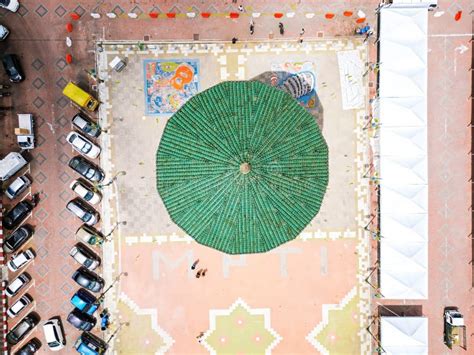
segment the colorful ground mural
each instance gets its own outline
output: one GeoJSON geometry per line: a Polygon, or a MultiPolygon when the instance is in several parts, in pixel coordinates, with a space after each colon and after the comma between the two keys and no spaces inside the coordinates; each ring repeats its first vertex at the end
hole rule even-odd
{"type": "Polygon", "coordinates": [[[187,59],[185,60],[144,60],[145,94],[145,113],[148,115],[155,115],[172,114],[178,110],[185,102],[198,92],[199,88],[199,61],[187,59]]]}

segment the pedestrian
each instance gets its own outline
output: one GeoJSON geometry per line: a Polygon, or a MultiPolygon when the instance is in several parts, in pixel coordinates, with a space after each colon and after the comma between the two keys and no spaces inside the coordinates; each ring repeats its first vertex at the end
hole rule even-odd
{"type": "Polygon", "coordinates": [[[196,338],[197,338],[199,343],[201,343],[202,339],[202,337],[203,337],[205,333],[201,331],[196,338]]]}
{"type": "Polygon", "coordinates": [[[279,31],[281,35],[284,35],[284,26],[282,22],[279,22],[279,31]]]}
{"type": "Polygon", "coordinates": [[[196,274],[196,278],[200,278],[203,271],[203,269],[199,269],[197,273],[196,274]]]}
{"type": "Polygon", "coordinates": [[[300,44],[303,43],[303,39],[302,35],[300,35],[298,41],[300,44]]]}
{"type": "Polygon", "coordinates": [[[195,270],[196,267],[199,261],[199,259],[198,259],[194,261],[191,267],[191,270],[195,270]]]}
{"type": "Polygon", "coordinates": [[[305,30],[303,27],[300,32],[300,36],[303,36],[305,32],[305,30]]]}
{"type": "Polygon", "coordinates": [[[235,37],[233,37],[232,40],[232,44],[237,44],[235,43],[239,40],[235,37]]]}
{"type": "Polygon", "coordinates": [[[249,28],[250,30],[250,34],[253,35],[254,33],[254,22],[252,18],[250,21],[250,28],[249,28]]]}
{"type": "Polygon", "coordinates": [[[207,270],[207,268],[203,270],[201,275],[203,278],[206,274],[207,270]]]}
{"type": "Polygon", "coordinates": [[[242,12],[244,11],[244,9],[243,5],[239,5],[238,8],[239,11],[242,12]]]}

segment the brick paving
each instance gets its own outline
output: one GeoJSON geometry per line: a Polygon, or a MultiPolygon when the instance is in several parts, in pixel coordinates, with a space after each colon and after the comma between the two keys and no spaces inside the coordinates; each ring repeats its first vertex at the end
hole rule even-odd
{"type": "MultiPolygon", "coordinates": [[[[13,134],[17,112],[32,112],[36,119],[37,148],[31,152],[31,175],[34,180],[32,192],[40,192],[41,202],[28,222],[36,227],[31,245],[39,255],[28,269],[35,281],[35,287],[29,291],[36,300],[34,307],[44,320],[57,314],[64,317],[71,308],[68,298],[76,287],[70,278],[71,271],[77,267],[67,254],[74,241],[74,232],[80,223],[64,210],[65,203],[71,196],[68,185],[75,174],[65,166],[73,153],[63,140],[70,129],[70,117],[76,112],[61,95],[61,88],[71,79],[87,84],[87,78],[83,69],[93,68],[94,40],[102,38],[109,40],[127,39],[142,40],[147,36],[152,39],[191,39],[195,33],[202,39],[230,39],[235,36],[242,40],[251,37],[248,33],[249,14],[253,11],[269,14],[279,11],[286,13],[295,12],[295,18],[284,18],[287,37],[297,37],[302,26],[306,29],[305,37],[348,35],[354,30],[354,18],[344,18],[341,14],[346,8],[346,1],[338,0],[325,4],[312,1],[266,1],[245,2],[246,11],[239,19],[231,20],[222,15],[238,9],[230,1],[171,2],[155,6],[153,1],[101,1],[63,2],[55,0],[24,0],[17,15],[0,11],[0,22],[10,28],[11,36],[0,44],[0,51],[19,53],[27,78],[26,82],[13,86],[11,98],[0,98],[2,106],[14,106],[14,110],[0,120],[0,132],[6,132],[0,141],[0,155],[17,148],[13,134]],[[68,66],[63,57],[68,51],[65,44],[66,26],[71,10],[83,16],[79,21],[73,23],[72,46],[73,64],[68,66]],[[205,11],[218,14],[207,19],[179,17],[172,19],[165,18],[167,12],[191,12],[190,8],[197,13],[205,11]],[[162,14],[157,20],[146,15],[151,10],[162,14]],[[337,14],[334,20],[326,20],[323,15],[329,12],[337,14]],[[90,12],[98,12],[102,17],[96,20],[89,16],[90,12]],[[118,17],[110,20],[105,14],[113,12],[118,17]],[[126,15],[134,12],[140,18],[132,19],[126,15]],[[314,13],[314,17],[309,19],[308,13],[314,13]]],[[[430,299],[423,303],[430,319],[430,347],[438,353],[447,352],[440,340],[441,310],[444,305],[457,304],[468,317],[468,336],[472,332],[471,295],[471,274],[467,263],[471,259],[468,235],[471,223],[469,184],[468,179],[470,171],[468,149],[471,137],[467,129],[469,104],[469,80],[467,75],[469,50],[462,55],[460,46],[471,47],[468,36],[461,36],[472,31],[469,16],[472,7],[467,0],[439,1],[444,15],[436,19],[430,18],[430,33],[439,37],[430,37],[430,74],[435,74],[430,81],[430,115],[434,122],[430,129],[430,150],[434,156],[430,161],[430,200],[433,204],[430,229],[430,299]],[[463,10],[463,18],[458,23],[452,19],[457,10],[463,10]]],[[[268,38],[272,31],[276,33],[278,20],[269,15],[256,19],[255,38],[268,38]]],[[[359,7],[367,13],[369,22],[375,23],[373,11],[378,1],[358,1],[358,8],[350,8],[354,13],[359,7]]],[[[62,354],[72,353],[70,347],[78,333],[66,324],[68,347],[62,354]]],[[[0,81],[7,82],[2,70],[0,81]]],[[[35,335],[41,339],[42,335],[36,331],[35,335]]]]}

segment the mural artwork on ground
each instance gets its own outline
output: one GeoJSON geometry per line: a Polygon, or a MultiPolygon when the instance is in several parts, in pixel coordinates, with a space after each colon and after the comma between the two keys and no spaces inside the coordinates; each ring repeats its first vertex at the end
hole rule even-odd
{"type": "Polygon", "coordinates": [[[199,64],[198,60],[186,59],[174,59],[172,60],[144,60],[145,94],[145,110],[147,115],[163,115],[175,113],[185,102],[199,92],[199,64]]]}

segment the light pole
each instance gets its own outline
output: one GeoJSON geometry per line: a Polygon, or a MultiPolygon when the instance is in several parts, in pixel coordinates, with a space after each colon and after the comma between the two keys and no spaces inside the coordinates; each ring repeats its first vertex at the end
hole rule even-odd
{"type": "Polygon", "coordinates": [[[100,304],[101,303],[104,301],[105,295],[115,284],[117,282],[118,282],[122,275],[124,276],[128,276],[128,273],[126,272],[121,272],[120,274],[116,276],[116,277],[109,287],[104,291],[101,294],[97,299],[96,303],[100,304]]]}
{"type": "Polygon", "coordinates": [[[113,234],[113,233],[119,225],[126,225],[127,223],[127,221],[118,221],[120,222],[116,222],[114,226],[112,228],[110,232],[104,236],[105,241],[110,241],[107,238],[113,234]]]}
{"type": "Polygon", "coordinates": [[[97,187],[99,190],[110,185],[115,181],[116,181],[119,176],[123,176],[126,175],[126,171],[118,171],[110,180],[110,181],[105,184],[98,184],[97,187]]]}
{"type": "Polygon", "coordinates": [[[121,322],[117,328],[111,335],[107,341],[106,343],[109,344],[110,342],[114,337],[120,330],[122,327],[122,326],[126,325],[124,326],[128,326],[131,324],[128,322],[121,322]]]}

